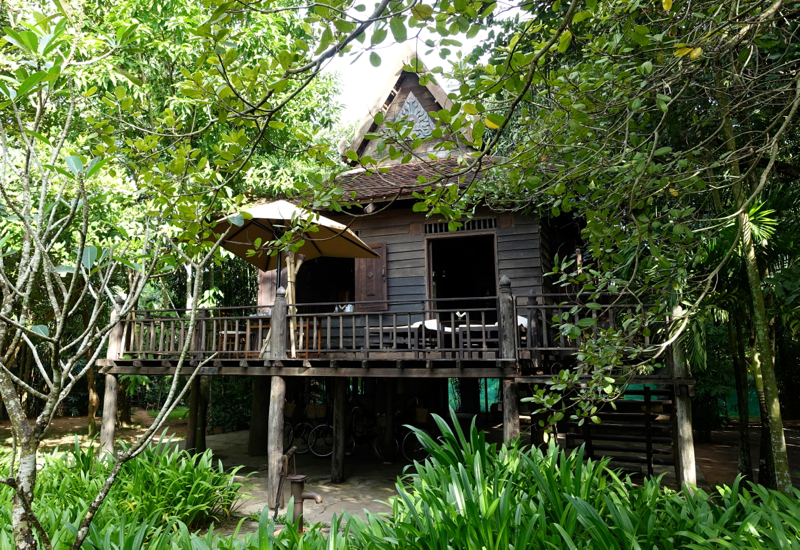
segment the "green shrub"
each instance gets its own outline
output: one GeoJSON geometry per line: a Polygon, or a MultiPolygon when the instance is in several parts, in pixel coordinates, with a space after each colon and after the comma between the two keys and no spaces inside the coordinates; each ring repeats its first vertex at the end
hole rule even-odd
{"type": "MultiPolygon", "coordinates": [[[[277,535],[268,508],[261,512],[257,534],[222,537],[211,531],[201,537],[186,525],[225,511],[238,494],[239,486],[219,468],[198,462],[197,476],[188,471],[192,460],[163,442],[131,463],[95,522],[84,547],[98,550],[173,549],[199,550],[304,549],[310,550],[513,549],[645,549],[800,548],[800,491],[788,496],[756,485],[723,487],[714,496],[697,489],[688,494],[663,489],[656,478],[637,486],[607,467],[607,461],[584,461],[580,450],[568,454],[554,446],[544,451],[521,448],[518,443],[500,446],[487,444],[473,424],[467,438],[454,420],[452,429],[436,417],[443,436],[439,442],[417,431],[432,455],[396,485],[399,496],[392,498],[390,514],[366,514],[366,520],[346,514],[334,518],[327,534],[317,524],[300,536],[290,523],[277,535]],[[214,490],[194,488],[208,483],[214,490]]],[[[106,464],[77,449],[64,458],[50,458],[39,479],[45,481],[37,508],[57,550],[65,549],[74,535],[73,523],[87,504],[73,490],[93,487],[106,464]],[[67,479],[59,492],[55,480],[63,473],[67,479]]],[[[0,550],[13,548],[7,526],[0,530],[0,550]]],[[[9,506],[0,507],[0,524],[8,525],[9,506]]]]}
{"type": "Polygon", "coordinates": [[[800,491],[791,497],[750,484],[750,490],[724,487],[713,497],[698,489],[686,495],[661,488],[659,479],[651,479],[638,486],[607,468],[607,461],[584,461],[582,450],[567,454],[553,445],[545,451],[521,449],[517,443],[507,446],[488,445],[473,423],[469,439],[463,434],[454,417],[452,430],[439,418],[435,418],[444,437],[437,443],[422,432],[417,433],[432,454],[425,464],[417,464],[408,484],[397,483],[398,497],[392,500],[391,522],[374,515],[350,527],[361,548],[395,549],[402,548],[442,549],[449,548],[603,549],[752,548],[800,548],[800,491]]]}
{"type": "MultiPolygon", "coordinates": [[[[171,536],[178,525],[187,525],[193,529],[207,525],[216,520],[229,517],[241,495],[242,483],[235,481],[237,469],[225,471],[220,462],[214,462],[210,451],[194,457],[179,449],[171,441],[162,439],[155,445],[148,447],[138,456],[124,465],[117,480],[93,522],[91,540],[110,538],[116,541],[135,539],[141,529],[145,530],[145,540],[150,541],[158,533],[171,536]]],[[[35,492],[35,509],[45,530],[50,533],[55,548],[60,540],[66,548],[74,538],[75,528],[94,497],[99,491],[112,464],[111,457],[97,458],[91,450],[81,449],[77,442],[68,452],[55,451],[43,457],[43,466],[37,477],[35,492]]],[[[0,550],[14,547],[10,537],[11,521],[11,490],[3,486],[0,490],[0,550]]],[[[86,548],[94,547],[87,542],[86,548]]]]}

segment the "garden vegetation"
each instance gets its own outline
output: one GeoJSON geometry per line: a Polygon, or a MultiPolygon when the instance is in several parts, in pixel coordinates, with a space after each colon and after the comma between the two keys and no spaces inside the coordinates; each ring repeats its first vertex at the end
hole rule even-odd
{"type": "MultiPolygon", "coordinates": [[[[453,417],[453,430],[442,418],[434,417],[443,435],[437,442],[421,431],[417,435],[432,454],[424,463],[418,463],[396,484],[398,495],[390,499],[387,514],[366,513],[366,519],[346,514],[333,519],[330,526],[314,525],[301,536],[291,523],[277,532],[270,509],[263,509],[256,534],[220,536],[211,528],[202,533],[196,529],[224,519],[235,509],[243,484],[234,480],[235,473],[213,465],[209,452],[194,458],[164,440],[124,466],[119,480],[101,508],[82,548],[95,550],[178,549],[206,550],[317,549],[479,549],[483,548],[566,549],[649,549],[796,548],[800,542],[800,491],[791,496],[753,484],[720,487],[714,495],[695,488],[679,493],[661,487],[659,478],[646,480],[640,486],[608,467],[607,461],[585,461],[581,449],[568,454],[554,445],[543,451],[521,446],[519,442],[499,446],[488,444],[474,422],[466,435],[453,417]]],[[[56,550],[68,548],[75,538],[76,524],[88,504],[83,496],[96,490],[108,465],[77,446],[66,453],[47,456],[37,488],[38,515],[56,550]]],[[[3,517],[0,550],[14,549],[7,516],[3,517]]],[[[0,493],[7,515],[9,490],[0,493]]]]}

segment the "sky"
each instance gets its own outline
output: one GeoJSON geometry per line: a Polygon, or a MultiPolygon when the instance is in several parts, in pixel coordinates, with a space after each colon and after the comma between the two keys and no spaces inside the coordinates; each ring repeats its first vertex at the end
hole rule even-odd
{"type": "MultiPolygon", "coordinates": [[[[420,37],[410,39],[402,44],[394,43],[390,36],[385,44],[374,49],[381,56],[382,62],[379,67],[373,67],[369,60],[369,52],[365,52],[354,62],[355,55],[347,55],[335,58],[325,67],[324,71],[337,71],[341,77],[341,92],[337,99],[342,106],[341,123],[346,124],[353,121],[360,121],[369,114],[369,108],[376,100],[382,84],[388,79],[392,67],[409,46],[416,51],[429,70],[439,66],[449,70],[449,60],[442,60],[436,51],[423,43],[427,38],[437,43],[443,38],[424,29],[420,29],[420,37]]],[[[488,31],[484,29],[471,39],[466,39],[464,34],[449,37],[463,42],[461,47],[448,46],[453,60],[459,50],[465,54],[470,52],[488,36],[488,31]]],[[[508,18],[518,17],[519,11],[510,3],[506,3],[501,0],[502,8],[498,10],[497,17],[508,18]]],[[[452,83],[438,77],[438,82],[446,91],[450,91],[452,83]]],[[[364,42],[368,44],[371,30],[364,42]]]]}
{"type": "MultiPolygon", "coordinates": [[[[395,62],[406,50],[408,43],[414,43],[410,41],[402,44],[395,43],[376,50],[383,60],[379,67],[373,67],[370,62],[368,53],[364,54],[353,63],[353,56],[337,57],[326,67],[325,71],[339,73],[341,81],[341,93],[336,99],[343,107],[341,118],[342,123],[348,123],[352,121],[359,121],[369,114],[369,108],[376,100],[382,84],[389,78],[391,69],[395,62]]],[[[424,52],[431,49],[421,43],[417,54],[429,69],[435,66],[444,64],[436,53],[426,56],[424,52]]]]}

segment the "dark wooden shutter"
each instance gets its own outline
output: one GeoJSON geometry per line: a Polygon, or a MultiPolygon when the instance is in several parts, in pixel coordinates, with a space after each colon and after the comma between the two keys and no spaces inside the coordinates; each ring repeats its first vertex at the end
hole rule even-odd
{"type": "MultiPolygon", "coordinates": [[[[373,259],[356,258],[355,263],[355,296],[357,302],[369,301],[380,302],[387,299],[387,282],[386,243],[368,244],[381,257],[373,259]]],[[[385,311],[388,303],[383,303],[365,304],[356,307],[358,311],[385,311]]]]}
{"type": "MultiPolygon", "coordinates": [[[[258,297],[257,304],[260,306],[269,306],[273,305],[275,300],[277,291],[276,284],[276,280],[277,270],[272,270],[267,272],[260,270],[258,272],[259,279],[258,290],[258,297]]],[[[288,274],[285,266],[281,272],[281,284],[286,288],[288,274]]]]}

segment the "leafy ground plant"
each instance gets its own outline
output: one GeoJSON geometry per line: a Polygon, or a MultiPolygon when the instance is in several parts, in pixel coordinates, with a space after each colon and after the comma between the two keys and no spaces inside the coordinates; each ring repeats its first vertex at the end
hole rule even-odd
{"type": "MultiPolygon", "coordinates": [[[[133,460],[125,464],[108,498],[98,511],[97,521],[92,526],[92,539],[109,536],[115,539],[137,539],[139,530],[144,529],[144,540],[149,541],[157,532],[170,531],[180,523],[195,529],[230,516],[241,496],[243,484],[235,480],[238,469],[225,470],[219,461],[214,461],[210,451],[194,457],[181,450],[171,441],[162,438],[156,445],[149,446],[133,460]]],[[[58,547],[57,540],[69,547],[75,537],[76,525],[89,506],[91,497],[103,483],[114,462],[109,457],[99,458],[89,449],[82,449],[76,441],[75,445],[66,452],[55,451],[46,456],[38,478],[35,503],[37,514],[46,532],[50,534],[54,548],[58,547]]],[[[0,548],[14,548],[11,536],[11,491],[4,488],[0,490],[0,548]]],[[[93,543],[87,542],[84,547],[91,548],[93,543]]]]}
{"type": "MultiPolygon", "coordinates": [[[[101,520],[94,523],[83,547],[101,550],[167,549],[222,550],[281,549],[335,550],[488,549],[594,549],[631,550],[637,549],[800,548],[800,491],[791,496],[756,485],[723,487],[713,496],[703,491],[677,492],[663,488],[655,478],[638,485],[607,467],[607,461],[585,461],[581,449],[568,454],[554,445],[545,450],[523,448],[517,443],[499,446],[488,444],[473,424],[466,435],[453,417],[452,428],[443,419],[435,417],[443,436],[436,442],[422,432],[416,432],[431,454],[424,463],[415,463],[414,471],[396,484],[398,495],[390,500],[391,513],[334,517],[328,530],[319,524],[309,527],[301,536],[293,524],[276,525],[268,508],[261,511],[257,533],[220,536],[212,528],[202,535],[192,531],[200,520],[228,510],[240,490],[231,474],[198,461],[198,475],[187,472],[191,460],[164,441],[149,454],[135,460],[101,511],[101,520]],[[206,483],[214,488],[195,488],[206,483]]],[[[66,456],[50,459],[41,472],[44,482],[37,486],[43,493],[40,501],[51,505],[40,513],[55,549],[66,548],[74,537],[74,522],[85,505],[78,491],[102,477],[95,472],[108,466],[77,448],[66,456]]],[[[0,531],[0,550],[14,548],[7,527],[0,531]]],[[[6,500],[0,509],[4,526],[9,507],[6,500]]]]}

